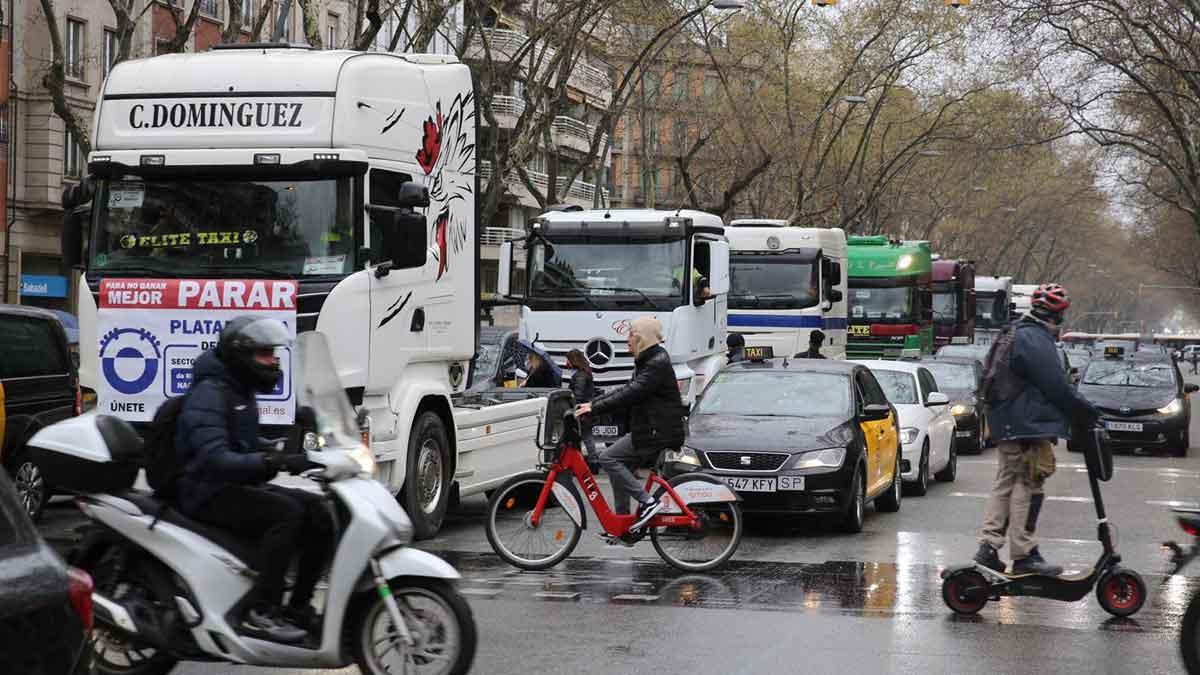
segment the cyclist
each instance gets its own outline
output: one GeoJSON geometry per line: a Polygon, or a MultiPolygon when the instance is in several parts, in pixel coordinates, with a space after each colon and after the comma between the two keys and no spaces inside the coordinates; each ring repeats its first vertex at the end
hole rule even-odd
{"type": "Polygon", "coordinates": [[[629,514],[629,497],[635,497],[639,503],[638,518],[630,529],[631,532],[645,526],[663,506],[645,492],[631,470],[651,462],[664,449],[680,447],[684,440],[684,405],[681,398],[669,354],[662,346],[662,326],[654,317],[643,317],[633,321],[627,340],[629,349],[635,358],[635,372],[629,383],[620,389],[576,408],[576,417],[624,411],[629,419],[629,432],[606,449],[599,457],[599,463],[609,476],[613,486],[614,510],[617,514],[629,514]]]}

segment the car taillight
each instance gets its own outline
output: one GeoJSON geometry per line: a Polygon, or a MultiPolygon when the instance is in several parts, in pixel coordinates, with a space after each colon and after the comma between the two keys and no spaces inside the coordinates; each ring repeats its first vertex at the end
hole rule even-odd
{"type": "Polygon", "coordinates": [[[69,593],[72,606],[83,624],[85,631],[90,632],[93,626],[93,603],[92,599],[93,585],[92,579],[88,573],[77,568],[72,567],[68,569],[69,581],[69,593]]]}

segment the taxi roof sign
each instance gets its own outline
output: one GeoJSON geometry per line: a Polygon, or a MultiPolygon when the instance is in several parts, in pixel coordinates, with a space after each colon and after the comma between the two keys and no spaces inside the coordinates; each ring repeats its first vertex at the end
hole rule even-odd
{"type": "Polygon", "coordinates": [[[765,360],[774,358],[773,346],[748,346],[744,348],[744,353],[747,359],[752,362],[761,362],[765,360]]]}
{"type": "Polygon", "coordinates": [[[1123,346],[1115,345],[1109,345],[1104,348],[1104,354],[1105,358],[1121,358],[1124,356],[1125,350],[1123,346]]]}
{"type": "Polygon", "coordinates": [[[966,336],[955,336],[950,339],[950,344],[958,345],[962,345],[969,344],[968,340],[966,336]]]}

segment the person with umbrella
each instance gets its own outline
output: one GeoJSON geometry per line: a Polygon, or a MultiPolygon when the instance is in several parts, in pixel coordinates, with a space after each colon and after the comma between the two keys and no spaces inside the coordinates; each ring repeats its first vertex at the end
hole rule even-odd
{"type": "Polygon", "coordinates": [[[519,343],[526,351],[526,371],[528,375],[522,386],[528,388],[559,388],[562,384],[562,373],[560,368],[556,365],[548,354],[534,343],[523,340],[519,343]]]}

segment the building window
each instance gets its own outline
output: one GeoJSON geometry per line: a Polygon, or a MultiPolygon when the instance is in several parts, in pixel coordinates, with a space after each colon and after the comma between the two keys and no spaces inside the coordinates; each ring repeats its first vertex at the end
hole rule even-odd
{"type": "Polygon", "coordinates": [[[327,24],[326,48],[332,49],[336,49],[341,46],[341,42],[339,34],[340,20],[338,15],[330,13],[327,18],[327,24]]]}
{"type": "Polygon", "coordinates": [[[714,98],[717,94],[720,83],[718,75],[714,73],[708,73],[705,78],[704,83],[704,96],[707,98],[714,98]]]}
{"type": "Polygon", "coordinates": [[[660,88],[661,76],[657,73],[652,71],[645,73],[643,82],[646,100],[652,103],[656,101],[658,97],[660,88]]]}
{"type": "Polygon", "coordinates": [[[172,44],[170,40],[162,39],[158,39],[155,43],[155,55],[159,55],[173,53],[172,44]]]}
{"type": "Polygon", "coordinates": [[[688,124],[686,120],[677,120],[673,122],[673,141],[676,154],[684,155],[687,150],[688,124]]]}
{"type": "Polygon", "coordinates": [[[223,0],[197,0],[200,4],[200,13],[205,16],[220,20],[222,17],[223,0]]]}
{"type": "Polygon", "coordinates": [[[67,77],[82,81],[84,75],[85,35],[85,23],[77,20],[68,18],[66,24],[66,55],[65,73],[67,77]]]}
{"type": "Polygon", "coordinates": [[[673,91],[675,99],[679,101],[685,100],[688,94],[689,77],[687,70],[679,70],[674,75],[674,82],[673,91]]]}
{"type": "Polygon", "coordinates": [[[109,74],[116,61],[119,50],[119,41],[116,31],[105,29],[104,35],[103,70],[105,77],[109,74]]]}
{"type": "Polygon", "coordinates": [[[77,178],[81,176],[82,152],[73,134],[68,129],[64,134],[64,150],[63,171],[64,177],[77,178]]]}
{"type": "Polygon", "coordinates": [[[3,103],[0,103],[0,143],[7,143],[9,139],[9,134],[8,119],[9,111],[7,102],[3,103]]]}

